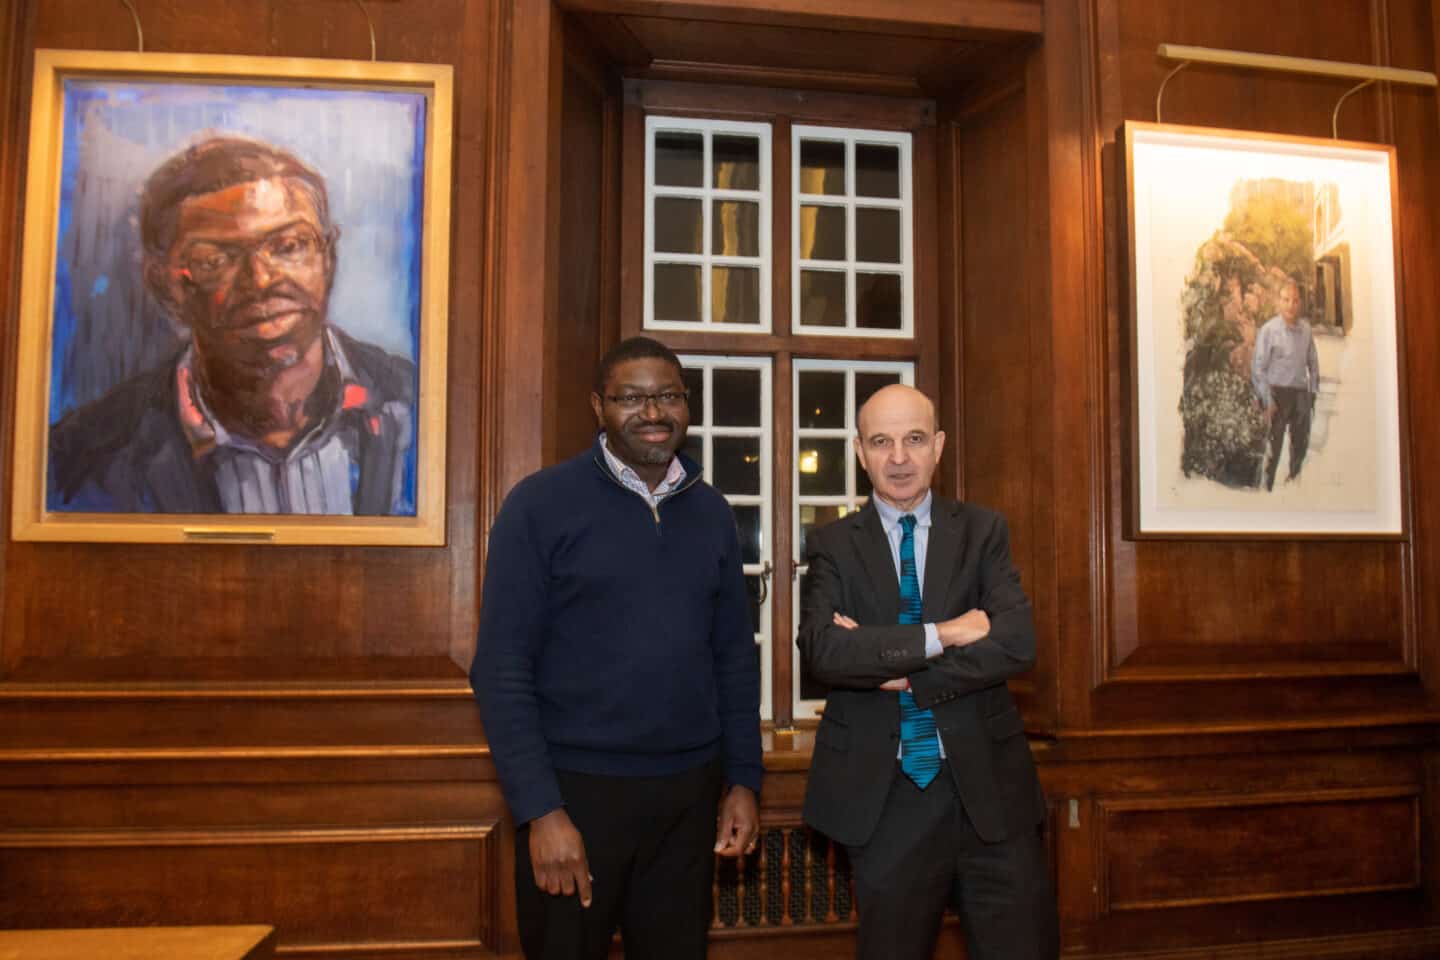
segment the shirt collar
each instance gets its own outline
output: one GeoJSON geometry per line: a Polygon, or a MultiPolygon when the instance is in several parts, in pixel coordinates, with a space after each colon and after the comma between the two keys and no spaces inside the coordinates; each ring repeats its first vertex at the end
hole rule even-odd
{"type": "MultiPolygon", "coordinates": [[[[195,459],[201,459],[221,447],[229,446],[246,449],[260,449],[246,438],[233,436],[214,416],[202,394],[194,370],[194,348],[192,344],[186,348],[177,365],[175,381],[180,424],[195,459]]],[[[344,411],[368,408],[372,406],[370,392],[359,381],[339,339],[328,326],[322,329],[326,370],[333,374],[340,387],[334,391],[334,406],[316,425],[325,424],[344,411]]]]}
{"type": "Polygon", "coordinates": [[[607,434],[602,431],[599,438],[601,448],[610,469],[617,479],[628,488],[652,498],[657,499],[671,492],[684,482],[686,474],[678,456],[672,456],[667,468],[666,476],[652,492],[647,484],[634,469],[619,459],[609,448],[607,434]]]}
{"type": "Polygon", "coordinates": [[[911,510],[903,511],[880,498],[872,495],[871,499],[881,520],[883,529],[889,534],[899,525],[899,520],[903,513],[912,514],[916,519],[916,526],[926,528],[931,527],[933,493],[928,490],[922,500],[911,510]]]}

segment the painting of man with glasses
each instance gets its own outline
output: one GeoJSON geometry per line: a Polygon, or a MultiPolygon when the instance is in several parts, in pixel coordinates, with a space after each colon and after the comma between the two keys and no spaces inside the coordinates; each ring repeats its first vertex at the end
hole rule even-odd
{"type": "MultiPolygon", "coordinates": [[[[294,153],[255,138],[210,135],[169,156],[143,182],[135,221],[140,284],[179,334],[161,360],[56,415],[66,396],[52,392],[47,499],[48,509],[63,511],[208,514],[414,515],[416,367],[411,358],[348,333],[331,309],[341,248],[341,228],[332,218],[326,178],[294,153]]],[[[82,383],[84,338],[73,332],[68,343],[71,379],[82,383]]],[[[401,316],[399,326],[408,334],[413,322],[401,316]]]]}

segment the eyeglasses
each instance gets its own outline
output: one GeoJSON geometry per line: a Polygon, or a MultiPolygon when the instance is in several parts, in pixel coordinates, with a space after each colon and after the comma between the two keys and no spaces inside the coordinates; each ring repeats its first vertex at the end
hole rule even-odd
{"type": "Polygon", "coordinates": [[[661,409],[676,409],[685,403],[688,397],[688,390],[684,391],[665,391],[657,393],[629,393],[618,395],[606,395],[606,399],[612,402],[621,409],[627,411],[637,411],[643,409],[648,403],[653,402],[661,409]]]}
{"type": "Polygon", "coordinates": [[[192,281],[203,288],[215,288],[230,280],[242,262],[249,258],[256,258],[269,270],[289,271],[310,265],[316,257],[327,248],[329,241],[308,225],[298,224],[283,228],[249,244],[196,241],[187,247],[182,256],[182,262],[192,281]]]}

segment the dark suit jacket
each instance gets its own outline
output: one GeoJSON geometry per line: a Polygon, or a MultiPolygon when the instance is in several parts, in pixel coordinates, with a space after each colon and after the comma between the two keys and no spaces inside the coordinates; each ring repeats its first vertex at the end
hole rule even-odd
{"type": "MultiPolygon", "coordinates": [[[[223,513],[219,492],[208,464],[196,461],[180,425],[175,375],[179,354],[164,366],[130,378],[88,405],[70,411],[50,429],[47,504],[49,510],[139,513],[223,513]]],[[[417,398],[416,367],[408,360],[356,339],[333,327],[355,376],[368,393],[363,406],[343,411],[342,416],[355,420],[360,473],[352,507],[356,515],[389,515],[392,511],[397,458],[414,456],[413,427],[391,422],[386,403],[397,400],[413,408],[417,398]],[[378,418],[379,430],[365,428],[363,419],[378,418]]]]}
{"type": "Polygon", "coordinates": [[[997,512],[935,495],[922,592],[924,622],[937,623],[979,607],[991,618],[990,636],[967,646],[948,648],[934,661],[925,658],[923,625],[898,625],[900,583],[878,513],[872,505],[816,531],[807,541],[808,574],[797,641],[803,659],[814,677],[832,688],[818,729],[804,807],[804,821],[843,844],[863,845],[873,834],[895,774],[899,732],[898,694],[877,688],[885,680],[908,676],[918,706],[932,710],[967,815],[981,838],[991,843],[1034,828],[1043,815],[1043,800],[1019,711],[1004,682],[1034,665],[1035,641],[1031,608],[1010,557],[1006,524],[997,512]],[[861,624],[852,631],[832,624],[837,611],[861,624]]]}

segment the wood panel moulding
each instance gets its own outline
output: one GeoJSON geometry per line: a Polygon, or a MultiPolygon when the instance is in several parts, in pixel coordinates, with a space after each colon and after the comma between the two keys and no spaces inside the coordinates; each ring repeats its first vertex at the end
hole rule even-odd
{"type": "Polygon", "coordinates": [[[1099,800],[1104,856],[1103,912],[1167,909],[1255,901],[1416,890],[1420,883],[1419,788],[1402,786],[1268,795],[1180,796],[1099,800]]]}
{"type": "Polygon", "coordinates": [[[464,947],[478,952],[490,939],[497,919],[489,915],[496,867],[493,824],[475,823],[410,827],[72,831],[0,831],[0,871],[14,890],[46,891],[46,897],[7,896],[0,903],[0,927],[42,927],[263,922],[275,925],[285,948],[303,946],[307,955],[343,954],[378,943],[406,943],[411,949],[464,947]]]}
{"type": "Polygon", "coordinates": [[[922,37],[970,38],[979,33],[995,32],[1038,34],[1042,27],[1041,3],[1024,0],[914,0],[905,4],[876,3],[871,0],[559,0],[564,9],[627,16],[727,23],[747,23],[787,27],[792,26],[922,37]]]}

